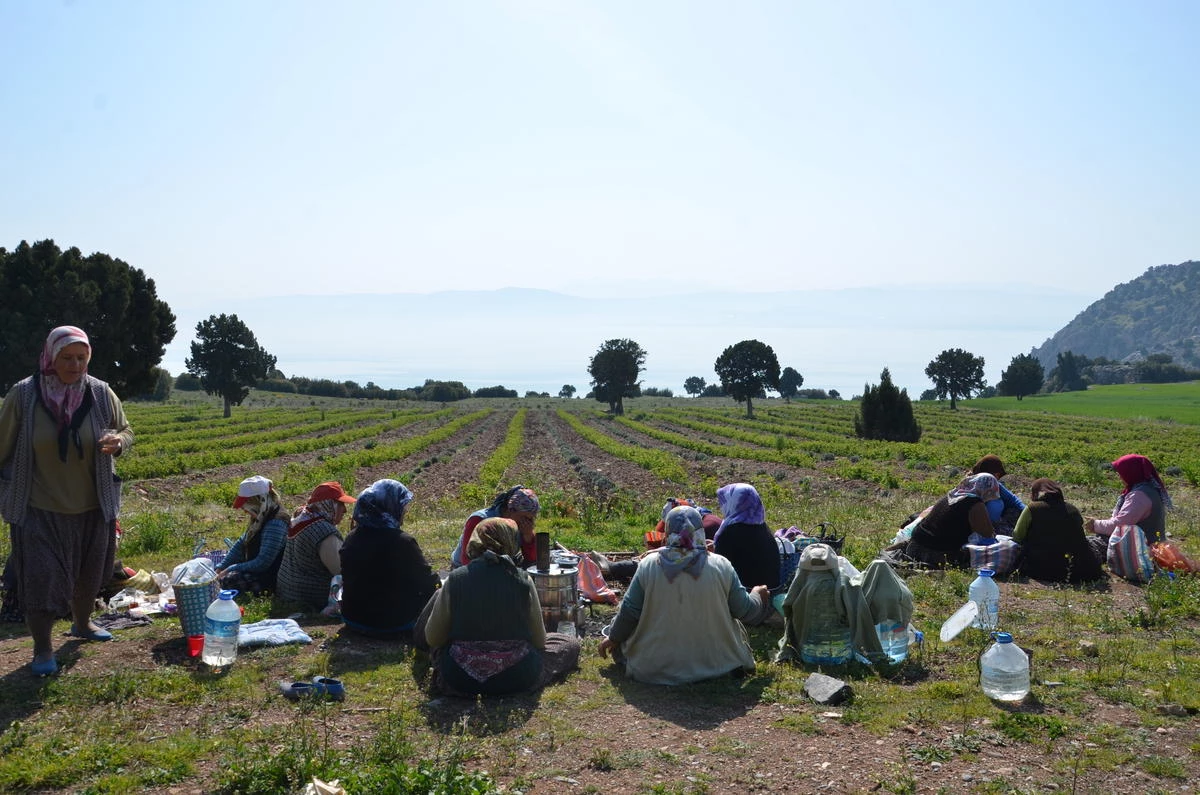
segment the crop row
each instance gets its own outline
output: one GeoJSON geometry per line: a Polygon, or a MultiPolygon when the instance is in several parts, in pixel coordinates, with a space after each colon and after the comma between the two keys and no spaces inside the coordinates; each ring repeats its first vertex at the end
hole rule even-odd
{"type": "Polygon", "coordinates": [[[663,478],[674,483],[681,484],[687,483],[688,477],[687,471],[675,457],[661,450],[624,444],[582,422],[574,413],[558,409],[557,414],[585,439],[610,454],[635,463],[663,478]]]}
{"type": "Polygon", "coordinates": [[[482,466],[475,482],[461,484],[460,495],[465,501],[477,504],[488,502],[491,496],[496,493],[503,476],[516,460],[524,441],[524,428],[527,412],[524,407],[517,411],[509,422],[504,441],[489,456],[482,466]]]}

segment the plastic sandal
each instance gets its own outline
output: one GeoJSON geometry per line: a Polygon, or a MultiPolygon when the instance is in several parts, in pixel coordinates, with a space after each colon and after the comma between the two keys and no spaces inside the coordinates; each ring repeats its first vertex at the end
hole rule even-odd
{"type": "Polygon", "coordinates": [[[100,629],[93,630],[89,628],[82,632],[78,631],[73,624],[67,634],[69,636],[75,637],[90,641],[110,641],[114,638],[110,632],[100,629]]]}
{"type": "Polygon", "coordinates": [[[278,686],[281,693],[290,700],[296,701],[313,696],[316,692],[311,683],[300,681],[279,681],[278,686]]]}
{"type": "Polygon", "coordinates": [[[31,662],[31,670],[34,675],[41,677],[55,675],[58,671],[58,664],[52,656],[49,660],[43,662],[39,662],[35,660],[31,662]]]}
{"type": "Polygon", "coordinates": [[[317,676],[312,679],[312,686],[318,694],[330,700],[337,701],[343,701],[345,697],[345,689],[343,683],[339,680],[334,678],[317,676]]]}

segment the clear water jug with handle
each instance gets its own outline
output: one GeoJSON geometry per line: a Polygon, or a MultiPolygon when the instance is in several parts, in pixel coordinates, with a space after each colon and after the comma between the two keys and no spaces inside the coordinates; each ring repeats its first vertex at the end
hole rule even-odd
{"type": "Polygon", "coordinates": [[[983,654],[980,659],[981,685],[983,692],[990,698],[1007,702],[1018,702],[1024,699],[1030,688],[1030,678],[1029,659],[1025,652],[1016,645],[1009,633],[999,632],[995,634],[995,642],[983,654]]]}
{"type": "Polygon", "coordinates": [[[970,584],[968,592],[968,600],[978,605],[978,613],[971,626],[991,630],[998,628],[998,616],[1000,596],[1000,590],[994,579],[994,571],[989,569],[979,569],[977,578],[970,584]]]}
{"type": "Polygon", "coordinates": [[[202,661],[209,666],[212,673],[219,673],[235,661],[237,654],[237,645],[241,616],[241,610],[234,600],[238,590],[221,590],[218,596],[210,605],[205,614],[205,628],[202,661]]]}

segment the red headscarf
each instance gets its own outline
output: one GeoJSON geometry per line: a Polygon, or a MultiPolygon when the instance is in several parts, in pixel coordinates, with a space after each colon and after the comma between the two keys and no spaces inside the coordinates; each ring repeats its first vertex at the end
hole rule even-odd
{"type": "Polygon", "coordinates": [[[1165,485],[1152,462],[1145,456],[1134,454],[1129,454],[1118,458],[1112,462],[1113,469],[1117,472],[1125,486],[1122,494],[1126,494],[1134,487],[1144,482],[1151,481],[1161,495],[1164,505],[1170,506],[1171,504],[1165,485]]]}

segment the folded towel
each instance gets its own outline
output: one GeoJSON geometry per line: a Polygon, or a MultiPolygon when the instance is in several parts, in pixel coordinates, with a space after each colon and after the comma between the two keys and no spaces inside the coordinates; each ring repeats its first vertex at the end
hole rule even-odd
{"type": "Polygon", "coordinates": [[[262,645],[283,645],[293,643],[311,643],[312,639],[303,631],[294,619],[267,619],[249,624],[244,624],[239,627],[238,640],[238,647],[248,647],[262,645]]]}

